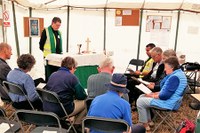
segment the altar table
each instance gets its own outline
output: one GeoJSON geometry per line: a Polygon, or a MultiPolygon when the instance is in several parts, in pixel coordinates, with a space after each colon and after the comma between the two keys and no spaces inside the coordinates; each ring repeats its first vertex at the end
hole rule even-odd
{"type": "Polygon", "coordinates": [[[97,68],[100,62],[106,58],[106,57],[103,53],[99,53],[81,54],[77,54],[66,53],[62,54],[51,54],[47,55],[46,60],[45,75],[47,81],[48,79],[48,78],[51,74],[52,73],[58,70],[58,69],[61,65],[61,62],[65,57],[70,56],[74,58],[78,63],[78,66],[76,72],[75,70],[75,75],[77,76],[81,83],[84,88],[87,88],[87,81],[88,77],[92,74],[94,74],[98,73],[98,72],[97,68]]]}

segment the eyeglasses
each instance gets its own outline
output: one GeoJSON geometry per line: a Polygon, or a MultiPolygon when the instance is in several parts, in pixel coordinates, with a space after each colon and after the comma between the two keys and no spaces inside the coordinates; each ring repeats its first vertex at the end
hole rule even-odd
{"type": "Polygon", "coordinates": [[[152,55],[150,56],[154,59],[160,54],[154,54],[156,55],[152,55]]]}

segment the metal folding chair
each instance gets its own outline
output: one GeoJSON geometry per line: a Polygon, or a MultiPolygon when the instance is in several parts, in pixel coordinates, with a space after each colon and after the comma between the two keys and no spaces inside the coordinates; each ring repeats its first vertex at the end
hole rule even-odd
{"type": "Polygon", "coordinates": [[[22,132],[25,132],[25,131],[23,127],[22,121],[24,124],[24,122],[28,124],[35,125],[35,128],[30,131],[29,128],[27,132],[36,133],[42,133],[46,131],[47,132],[56,132],[63,133],[67,132],[67,130],[62,128],[61,125],[59,118],[55,113],[49,112],[45,112],[33,110],[17,110],[17,112],[15,114],[17,119],[20,124],[22,132]]]}
{"type": "Polygon", "coordinates": [[[89,128],[89,130],[93,130],[95,131],[107,133],[109,132],[113,133],[117,133],[128,132],[129,128],[129,126],[126,121],[118,119],[103,118],[99,117],[87,116],[87,118],[86,116],[82,122],[82,133],[84,133],[85,129],[85,128],[89,128]]]}
{"type": "Polygon", "coordinates": [[[18,95],[23,96],[26,98],[26,102],[27,100],[30,106],[30,109],[36,110],[35,109],[28,97],[26,93],[22,87],[18,85],[7,81],[3,81],[3,85],[4,85],[5,92],[6,92],[8,93],[6,94],[11,93],[18,95]]]}
{"type": "MultiPolygon", "coordinates": [[[[178,109],[171,110],[163,108],[158,107],[156,106],[152,106],[151,109],[153,110],[154,114],[155,114],[154,119],[158,117],[162,119],[161,120],[157,125],[155,125],[154,131],[153,129],[152,133],[156,132],[156,131],[160,126],[162,124],[165,122],[170,128],[172,130],[175,132],[177,127],[176,126],[174,123],[174,119],[172,117],[172,113],[177,113],[178,111],[178,109]]],[[[188,84],[182,93],[182,97],[176,102],[174,107],[177,107],[175,106],[180,105],[179,108],[180,108],[182,101],[183,98],[187,91],[188,88],[188,84]]]]}
{"type": "Polygon", "coordinates": [[[130,68],[131,67],[132,70],[139,70],[138,69],[139,66],[143,66],[144,65],[144,61],[139,59],[131,59],[125,71],[125,74],[130,68]],[[134,67],[134,69],[132,68],[133,67],[134,67]],[[132,65],[132,67],[131,66],[132,65]]]}
{"type": "Polygon", "coordinates": [[[58,95],[54,92],[42,89],[37,88],[37,91],[43,102],[45,101],[46,102],[54,103],[59,105],[65,114],[65,116],[66,117],[62,118],[59,119],[63,119],[67,121],[68,123],[69,121],[69,127],[67,131],[69,132],[71,128],[73,129],[75,133],[77,132],[75,128],[74,127],[74,121],[71,120],[63,105],[59,99],[58,95]]]}
{"type": "Polygon", "coordinates": [[[15,122],[16,121],[9,120],[8,115],[7,117],[6,113],[4,109],[0,107],[0,124],[2,127],[3,124],[5,128],[1,129],[3,128],[0,129],[0,131],[6,133],[10,133],[10,132],[14,133],[19,131],[20,127],[19,123],[15,122]]]}

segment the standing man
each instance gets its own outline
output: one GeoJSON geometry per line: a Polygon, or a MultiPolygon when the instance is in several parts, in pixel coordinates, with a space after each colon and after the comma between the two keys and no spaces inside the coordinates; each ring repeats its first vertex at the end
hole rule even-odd
{"type": "Polygon", "coordinates": [[[45,57],[49,54],[54,53],[61,54],[62,52],[62,41],[61,32],[58,30],[61,25],[61,19],[58,17],[54,17],[52,20],[52,22],[50,26],[49,27],[44,29],[41,36],[39,44],[40,44],[40,50],[42,50],[44,54],[44,58],[45,57]]]}
{"type": "Polygon", "coordinates": [[[10,45],[6,43],[2,42],[1,44],[0,42],[0,82],[2,85],[2,82],[6,80],[7,75],[11,70],[10,66],[6,63],[6,60],[10,59],[10,58],[12,54],[12,49],[10,45]]]}

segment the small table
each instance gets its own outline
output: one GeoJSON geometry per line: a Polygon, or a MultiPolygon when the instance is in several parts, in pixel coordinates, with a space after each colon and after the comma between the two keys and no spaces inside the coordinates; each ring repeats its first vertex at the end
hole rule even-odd
{"type": "Polygon", "coordinates": [[[79,79],[80,81],[82,86],[85,88],[87,88],[87,81],[88,77],[92,74],[94,74],[98,73],[98,72],[97,68],[100,62],[106,58],[106,55],[103,53],[95,53],[79,54],[66,53],[62,54],[51,54],[47,55],[46,59],[46,63],[47,63],[45,67],[45,77],[47,82],[48,78],[51,74],[52,73],[58,70],[58,69],[61,65],[61,62],[65,57],[70,56],[74,58],[78,63],[78,66],[76,72],[75,70],[75,74],[79,79]]]}

